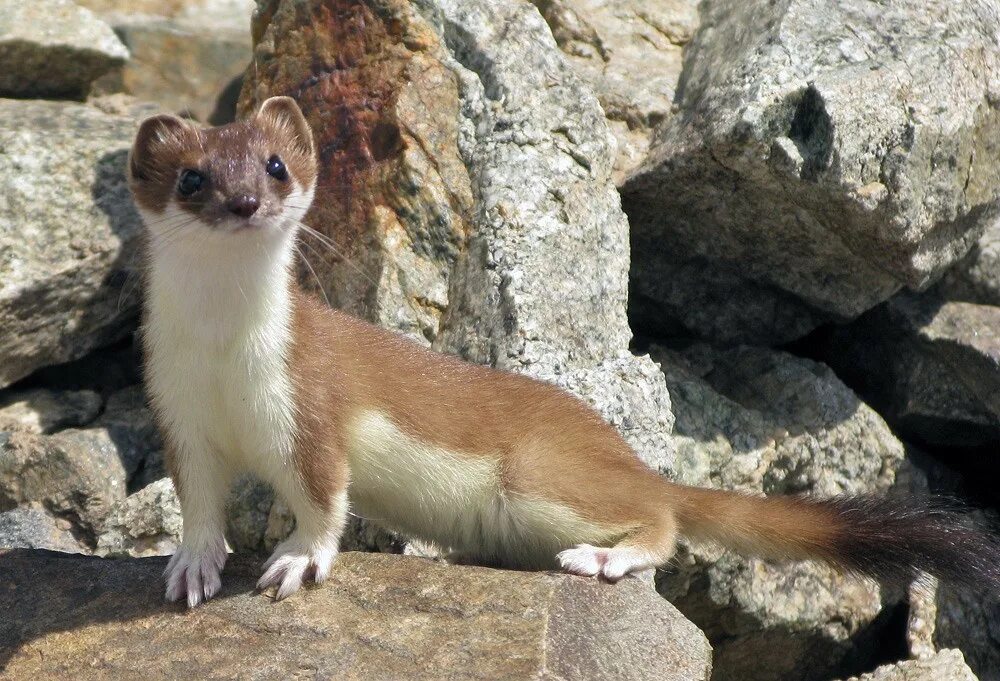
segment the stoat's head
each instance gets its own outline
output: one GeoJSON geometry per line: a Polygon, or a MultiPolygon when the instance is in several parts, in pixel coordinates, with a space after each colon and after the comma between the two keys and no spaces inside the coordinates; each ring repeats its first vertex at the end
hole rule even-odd
{"type": "Polygon", "coordinates": [[[128,160],[128,179],[136,204],[155,243],[157,237],[166,242],[246,239],[246,234],[292,234],[312,199],[317,167],[312,133],[296,102],[288,97],[274,97],[265,101],[253,118],[206,130],[172,115],[157,115],[142,122],[128,160]]]}

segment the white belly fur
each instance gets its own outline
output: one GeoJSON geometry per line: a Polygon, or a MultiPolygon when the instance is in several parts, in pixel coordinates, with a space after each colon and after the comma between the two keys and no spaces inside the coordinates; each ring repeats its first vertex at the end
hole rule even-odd
{"type": "Polygon", "coordinates": [[[351,503],[358,514],[381,523],[406,535],[423,539],[472,558],[502,565],[515,563],[525,567],[553,566],[556,552],[578,543],[603,543],[619,533],[584,520],[567,507],[551,501],[509,494],[502,488],[499,460],[483,456],[472,456],[421,442],[403,432],[384,414],[377,411],[366,411],[350,422],[347,441],[351,480],[349,491],[351,503]]]}

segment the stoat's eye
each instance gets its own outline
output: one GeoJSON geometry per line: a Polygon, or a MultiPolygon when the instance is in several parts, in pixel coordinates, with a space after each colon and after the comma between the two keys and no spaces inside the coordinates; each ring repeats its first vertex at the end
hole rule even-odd
{"type": "Polygon", "coordinates": [[[186,169],[181,172],[178,183],[177,190],[180,195],[186,197],[191,196],[201,190],[205,181],[205,177],[196,170],[186,169]]]}
{"type": "Polygon", "coordinates": [[[288,180],[289,176],[285,165],[278,155],[272,155],[268,160],[266,166],[267,173],[276,179],[283,182],[288,180]]]}

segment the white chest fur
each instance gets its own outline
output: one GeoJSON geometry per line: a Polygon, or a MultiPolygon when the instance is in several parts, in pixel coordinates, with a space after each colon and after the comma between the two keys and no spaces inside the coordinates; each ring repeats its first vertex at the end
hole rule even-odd
{"type": "Polygon", "coordinates": [[[147,354],[147,379],[150,395],[174,445],[188,456],[214,456],[233,470],[249,470],[283,488],[293,467],[292,457],[295,433],[294,402],[287,362],[291,341],[289,283],[292,248],[265,242],[292,237],[280,234],[214,234],[206,230],[204,237],[173,244],[152,254],[147,296],[147,318],[144,329],[147,354]]]}

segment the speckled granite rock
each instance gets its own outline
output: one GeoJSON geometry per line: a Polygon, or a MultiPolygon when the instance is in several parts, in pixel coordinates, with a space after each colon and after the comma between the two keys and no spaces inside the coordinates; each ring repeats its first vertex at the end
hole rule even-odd
{"type": "Polygon", "coordinates": [[[683,47],[689,42],[698,24],[697,0],[662,0],[658,2],[639,0],[531,0],[543,15],[560,47],[576,71],[593,87],[618,141],[618,150],[614,168],[614,181],[619,185],[629,173],[644,160],[654,129],[670,115],[681,71],[683,47]]]}
{"type": "MultiPolygon", "coordinates": [[[[1000,681],[1000,596],[992,596],[967,590],[961,590],[946,584],[939,586],[936,595],[936,618],[933,634],[934,643],[940,648],[956,648],[961,650],[968,664],[982,681],[1000,681]]],[[[1000,520],[994,515],[994,524],[1000,520]]]]}
{"type": "Polygon", "coordinates": [[[575,577],[448,566],[416,558],[350,553],[341,555],[327,584],[278,603],[252,591],[260,566],[233,556],[225,570],[223,592],[208,604],[186,613],[162,603],[160,575],[166,559],[66,558],[43,552],[0,552],[0,591],[18,618],[0,618],[0,666],[11,681],[45,678],[114,679],[129,677],[176,679],[241,676],[251,668],[254,679],[284,679],[295,677],[354,679],[538,679],[708,681],[711,652],[702,634],[644,582],[628,579],[615,586],[575,577]]]}
{"type": "Polygon", "coordinates": [[[0,509],[6,510],[25,503],[40,502],[48,511],[73,522],[79,532],[92,537],[101,529],[113,506],[126,496],[126,472],[113,441],[103,429],[81,430],[71,429],[49,436],[20,433],[0,433],[0,509]]]}
{"type": "MultiPolygon", "coordinates": [[[[129,52],[108,25],[100,20],[90,11],[68,0],[0,0],[0,97],[84,98],[94,80],[129,58],[129,52]]],[[[12,115],[4,112],[3,119],[12,115]]]]}
{"type": "Polygon", "coordinates": [[[83,426],[96,419],[102,407],[102,401],[99,394],[91,390],[71,391],[57,391],[42,389],[0,393],[0,431],[15,431],[47,434],[63,428],[83,426]]]}
{"type": "Polygon", "coordinates": [[[1000,5],[993,0],[890,0],[886,2],[803,0],[763,3],[721,0],[703,4],[700,28],[687,49],[678,100],[679,112],[660,128],[648,158],[623,187],[623,202],[632,224],[636,319],[650,328],[671,321],[695,333],[724,342],[776,343],[798,338],[825,321],[852,319],[904,288],[923,288],[969,250],[996,214],[1000,200],[1000,38],[992,28],[1000,21],[1000,5]]]}
{"type": "Polygon", "coordinates": [[[183,113],[200,121],[217,125],[233,120],[242,77],[251,58],[250,19],[249,13],[233,26],[221,25],[200,16],[182,20],[153,16],[128,14],[108,18],[115,30],[132,54],[129,61],[97,83],[94,87],[107,91],[123,91],[143,100],[157,103],[164,111],[183,113]]]}
{"type": "MultiPolygon", "coordinates": [[[[722,351],[698,344],[681,353],[654,348],[653,356],[662,364],[673,400],[677,456],[684,483],[770,494],[814,493],[820,496],[884,490],[893,482],[905,450],[880,417],[821,364],[770,350],[746,347],[722,351]]],[[[659,574],[658,589],[705,631],[714,647],[715,680],[825,679],[872,654],[874,638],[883,627],[883,602],[894,599],[870,582],[841,574],[816,563],[774,564],[738,556],[713,546],[693,546],[681,551],[676,568],[659,574]]]]}
{"type": "Polygon", "coordinates": [[[137,108],[134,116],[110,116],[92,107],[70,103],[0,100],[0,175],[5,178],[5,190],[0,196],[0,353],[0,386],[7,385],[40,367],[81,357],[87,352],[124,336],[133,328],[137,310],[136,250],[140,226],[124,181],[124,163],[138,117],[145,110],[137,108]]]}
{"type": "Polygon", "coordinates": [[[818,353],[904,433],[916,441],[944,447],[977,446],[1000,441],[1000,308],[969,303],[947,302],[935,295],[900,294],[849,325],[834,330],[816,346],[818,353]]]}
{"type": "Polygon", "coordinates": [[[1000,306],[1000,220],[993,222],[967,256],[947,272],[939,284],[935,286],[935,290],[944,300],[966,302],[987,305],[1000,306]]]}
{"type": "Polygon", "coordinates": [[[849,679],[846,681],[977,681],[977,678],[965,663],[959,650],[942,650],[932,657],[921,660],[908,660],[896,664],[883,666],[873,672],[849,679]]]}
{"type": "Polygon", "coordinates": [[[165,478],[150,484],[114,505],[97,539],[96,555],[126,555],[137,557],[172,555],[180,543],[183,526],[179,499],[169,478],[165,478]]]}
{"type": "Polygon", "coordinates": [[[75,540],[69,522],[52,516],[38,502],[22,506],[0,513],[0,549],[20,548],[41,549],[74,553],[88,552],[85,546],[75,540]]]}

